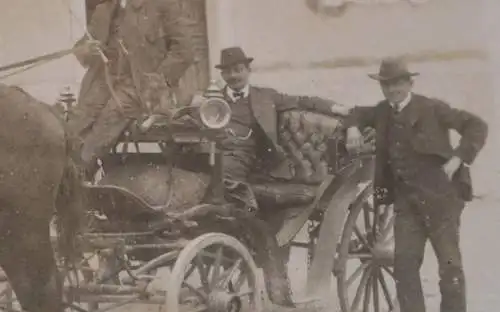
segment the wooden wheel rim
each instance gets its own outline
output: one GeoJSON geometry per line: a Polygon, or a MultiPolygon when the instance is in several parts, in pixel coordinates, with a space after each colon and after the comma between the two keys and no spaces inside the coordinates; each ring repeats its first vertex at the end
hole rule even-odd
{"type": "MultiPolygon", "coordinates": [[[[385,245],[381,243],[390,240],[390,230],[394,220],[392,215],[386,218],[382,227],[378,224],[377,232],[380,236],[375,239],[365,240],[359,243],[370,247],[366,254],[358,254],[355,259],[360,261],[360,265],[350,277],[347,273],[347,262],[353,258],[350,255],[350,248],[353,241],[353,235],[359,237],[359,229],[356,228],[356,223],[359,217],[363,214],[365,225],[366,227],[366,208],[365,206],[373,195],[373,183],[368,183],[362,190],[358,197],[356,205],[352,206],[345,223],[341,240],[338,251],[338,256],[335,267],[335,271],[337,278],[337,287],[340,309],[344,312],[360,311],[367,312],[371,311],[378,312],[393,311],[397,305],[395,294],[391,294],[388,288],[386,280],[384,276],[389,275],[393,281],[393,277],[392,268],[385,263],[378,261],[375,257],[375,246],[385,245]],[[354,282],[360,280],[356,295],[350,296],[349,291],[350,283],[354,282]],[[380,292],[381,292],[388,310],[381,310],[380,292]],[[357,230],[358,234],[354,235],[357,230]]],[[[363,237],[367,238],[368,232],[373,230],[375,222],[372,222],[370,228],[365,228],[366,232],[362,231],[363,237]]],[[[374,207],[372,209],[374,216],[379,214],[374,207]]]]}
{"type": "Polygon", "coordinates": [[[192,241],[181,251],[172,271],[167,289],[166,300],[166,311],[171,312],[181,312],[179,300],[183,283],[185,279],[185,273],[192,262],[199,253],[209,247],[219,245],[231,250],[238,255],[247,269],[248,281],[249,286],[253,291],[251,297],[251,311],[259,312],[263,311],[263,307],[262,296],[264,291],[259,284],[257,275],[258,269],[251,255],[245,246],[236,239],[225,234],[219,233],[210,233],[199,236],[192,241]]]}

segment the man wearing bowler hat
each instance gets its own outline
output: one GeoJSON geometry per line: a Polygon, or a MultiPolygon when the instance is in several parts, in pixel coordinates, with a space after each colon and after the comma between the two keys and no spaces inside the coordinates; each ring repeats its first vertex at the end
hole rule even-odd
{"type": "Polygon", "coordinates": [[[394,272],[397,288],[397,295],[401,312],[425,312],[425,307],[419,270],[423,261],[425,242],[429,239],[438,259],[441,297],[441,312],[466,312],[466,291],[459,240],[460,218],[466,202],[472,200],[472,189],[469,168],[484,145],[487,137],[487,125],[482,119],[466,111],[454,108],[440,100],[413,93],[413,77],[419,75],[409,71],[404,61],[399,58],[387,58],[382,61],[379,73],[368,75],[380,83],[385,99],[373,107],[356,107],[351,111],[347,133],[347,149],[355,149],[362,144],[361,130],[367,126],[376,129],[376,157],[375,182],[376,205],[394,205],[395,215],[394,233],[395,237],[395,255],[394,272]],[[461,136],[460,144],[454,149],[450,143],[449,129],[455,129],[461,136]]]}
{"type": "Polygon", "coordinates": [[[251,72],[250,65],[253,60],[252,56],[248,58],[240,47],[229,47],[221,51],[220,64],[214,66],[221,71],[222,77],[227,84],[224,88],[223,93],[232,110],[232,117],[227,127],[228,137],[223,143],[224,153],[224,175],[228,188],[241,190],[242,186],[245,191],[232,194],[238,199],[244,201],[249,210],[254,210],[258,207],[250,188],[243,187],[254,164],[256,159],[263,160],[264,166],[263,170],[269,173],[270,178],[285,179],[291,177],[290,163],[278,141],[278,133],[277,116],[280,112],[291,109],[300,108],[331,115],[348,113],[346,108],[332,101],[317,97],[299,96],[293,96],[281,93],[273,89],[253,86],[249,82],[251,72]]]}
{"type": "MultiPolygon", "coordinates": [[[[252,212],[257,212],[258,207],[255,196],[248,183],[250,173],[265,173],[262,178],[272,180],[287,180],[292,178],[291,163],[278,141],[278,113],[288,110],[298,108],[314,111],[330,115],[347,114],[347,109],[332,101],[317,97],[293,96],[281,93],[274,89],[253,86],[249,82],[251,71],[250,65],[254,58],[247,57],[241,47],[229,47],[221,51],[220,64],[214,66],[221,71],[222,78],[227,84],[223,89],[224,97],[231,107],[232,113],[231,119],[226,128],[228,137],[222,142],[223,158],[223,171],[227,200],[236,203],[252,212]]],[[[287,253],[285,248],[277,257],[271,257],[263,267],[269,283],[268,288],[271,301],[282,306],[293,306],[291,295],[286,279],[286,268],[284,264],[287,253]],[[284,278],[276,279],[271,276],[280,276],[284,278]]],[[[262,210],[258,216],[266,219],[267,228],[262,230],[269,233],[262,233],[265,238],[258,244],[263,244],[268,252],[279,249],[275,238],[275,234],[282,222],[278,211],[262,210]]]]}

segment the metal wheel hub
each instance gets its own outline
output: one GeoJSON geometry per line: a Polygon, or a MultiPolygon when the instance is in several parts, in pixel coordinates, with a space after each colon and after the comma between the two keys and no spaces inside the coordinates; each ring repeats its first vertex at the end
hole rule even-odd
{"type": "Polygon", "coordinates": [[[215,312],[241,312],[242,304],[240,298],[234,294],[223,290],[215,290],[210,293],[208,300],[208,310],[215,312]]]}
{"type": "Polygon", "coordinates": [[[389,241],[387,242],[377,242],[371,251],[373,256],[374,261],[388,265],[392,265],[394,260],[394,244],[389,241]]]}

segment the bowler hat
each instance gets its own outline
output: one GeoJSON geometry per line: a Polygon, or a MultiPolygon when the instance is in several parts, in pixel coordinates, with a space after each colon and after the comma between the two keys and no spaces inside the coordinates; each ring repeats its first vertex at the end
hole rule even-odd
{"type": "Polygon", "coordinates": [[[380,81],[385,81],[405,77],[410,77],[419,75],[419,73],[409,71],[406,62],[401,58],[392,57],[388,57],[383,59],[380,66],[379,73],[377,74],[367,74],[371,78],[380,81]]]}
{"type": "Polygon", "coordinates": [[[223,49],[221,52],[220,60],[220,64],[216,65],[215,67],[219,69],[225,68],[238,64],[245,63],[243,64],[248,64],[252,62],[254,58],[250,57],[247,57],[244,52],[240,47],[228,47],[230,48],[223,49]]]}

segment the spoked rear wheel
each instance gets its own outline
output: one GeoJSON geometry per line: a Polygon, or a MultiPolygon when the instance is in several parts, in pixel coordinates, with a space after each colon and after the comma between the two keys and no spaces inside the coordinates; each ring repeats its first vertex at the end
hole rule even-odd
{"type": "Polygon", "coordinates": [[[373,200],[373,189],[372,182],[364,185],[357,199],[352,205],[344,227],[343,233],[338,252],[338,256],[335,267],[335,273],[337,277],[339,304],[343,312],[379,312],[394,311],[397,304],[393,271],[394,245],[393,227],[394,217],[392,206],[375,206],[373,200]]]}
{"type": "Polygon", "coordinates": [[[263,311],[262,295],[264,290],[258,281],[258,269],[251,255],[245,246],[233,237],[219,233],[210,233],[199,236],[188,244],[181,252],[173,269],[167,292],[166,311],[173,312],[189,311],[232,312],[259,312],[263,311]]]}

